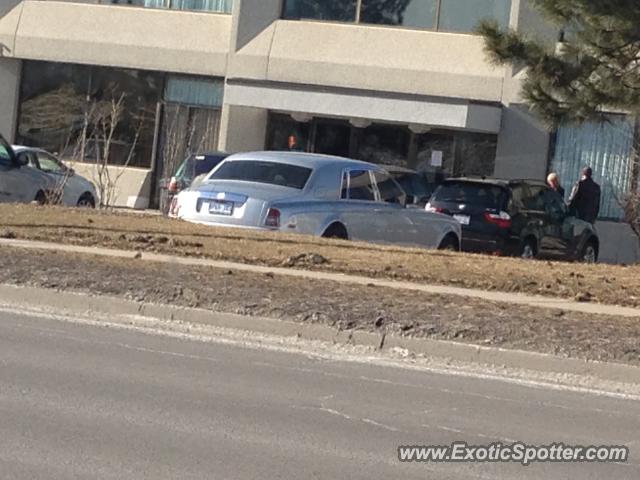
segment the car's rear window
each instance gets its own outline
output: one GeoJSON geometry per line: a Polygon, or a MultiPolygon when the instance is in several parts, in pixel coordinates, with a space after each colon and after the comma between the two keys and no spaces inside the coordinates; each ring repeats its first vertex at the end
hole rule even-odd
{"type": "Polygon", "coordinates": [[[282,163],[263,161],[234,160],[225,162],[211,175],[210,179],[219,180],[236,180],[284,186],[297,189],[303,189],[311,175],[312,169],[304,167],[282,163]]]}
{"type": "Polygon", "coordinates": [[[434,193],[432,200],[436,202],[466,204],[489,209],[503,209],[506,202],[507,192],[502,186],[470,182],[448,182],[439,186],[434,193]]]}

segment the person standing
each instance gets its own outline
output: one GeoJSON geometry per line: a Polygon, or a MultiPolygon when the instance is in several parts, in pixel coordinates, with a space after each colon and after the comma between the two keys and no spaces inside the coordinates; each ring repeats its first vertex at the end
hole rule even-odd
{"type": "Polygon", "coordinates": [[[565,190],[560,184],[558,175],[554,172],[553,172],[548,175],[547,179],[547,183],[551,189],[558,193],[563,199],[564,201],[565,194],[565,190]]]}
{"type": "Polygon", "coordinates": [[[570,211],[574,212],[577,218],[593,224],[598,217],[600,208],[601,188],[592,178],[593,173],[591,167],[584,167],[581,178],[574,187],[569,202],[570,211]]]}

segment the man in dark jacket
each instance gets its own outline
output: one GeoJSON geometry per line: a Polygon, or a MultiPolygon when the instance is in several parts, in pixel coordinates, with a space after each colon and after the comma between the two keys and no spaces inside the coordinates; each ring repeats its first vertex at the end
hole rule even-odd
{"type": "Polygon", "coordinates": [[[560,185],[559,177],[558,177],[557,173],[553,172],[548,175],[547,179],[547,183],[549,186],[551,188],[561,196],[564,201],[565,193],[565,192],[564,188],[560,185]]]}
{"type": "Polygon", "coordinates": [[[578,218],[593,224],[596,220],[598,216],[600,207],[601,190],[599,185],[592,180],[592,170],[589,166],[583,169],[581,178],[574,187],[569,202],[569,207],[570,211],[575,213],[578,218]]]}

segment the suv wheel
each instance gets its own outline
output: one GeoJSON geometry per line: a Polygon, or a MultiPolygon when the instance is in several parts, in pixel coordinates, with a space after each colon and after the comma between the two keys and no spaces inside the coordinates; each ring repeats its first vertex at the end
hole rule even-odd
{"type": "Polygon", "coordinates": [[[531,238],[526,238],[523,243],[520,250],[520,257],[523,259],[534,259],[536,256],[536,245],[535,241],[531,238]]]}
{"type": "Polygon", "coordinates": [[[459,251],[459,246],[457,238],[453,235],[449,233],[442,241],[437,250],[458,251],[459,251]]]}
{"type": "Polygon", "coordinates": [[[47,202],[47,198],[46,194],[42,191],[38,191],[34,200],[38,205],[45,205],[47,202]]]}

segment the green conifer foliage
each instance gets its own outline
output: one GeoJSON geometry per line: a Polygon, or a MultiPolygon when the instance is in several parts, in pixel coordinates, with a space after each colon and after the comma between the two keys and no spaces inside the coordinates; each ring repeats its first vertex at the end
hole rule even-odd
{"type": "Polygon", "coordinates": [[[565,33],[560,49],[516,32],[503,30],[495,22],[485,21],[477,29],[484,37],[487,51],[495,64],[527,67],[528,75],[523,84],[523,97],[533,110],[552,127],[562,123],[580,123],[601,117],[603,110],[629,112],[636,115],[640,114],[640,0],[529,0],[546,18],[565,33]]]}

